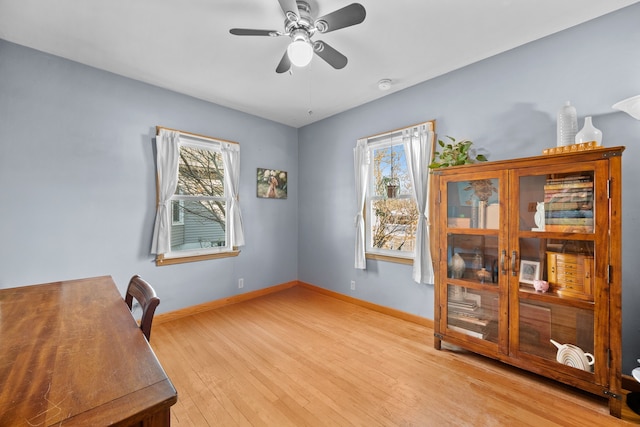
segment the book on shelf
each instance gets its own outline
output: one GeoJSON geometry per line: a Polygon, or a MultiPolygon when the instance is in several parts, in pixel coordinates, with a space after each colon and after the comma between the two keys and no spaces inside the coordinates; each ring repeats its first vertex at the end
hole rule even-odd
{"type": "Polygon", "coordinates": [[[453,319],[449,317],[447,322],[449,326],[455,326],[467,330],[479,333],[486,333],[486,325],[479,325],[474,323],[468,322],[461,320],[453,319]]]}
{"type": "Polygon", "coordinates": [[[566,189],[591,188],[593,187],[593,182],[589,180],[590,181],[572,182],[555,183],[551,184],[548,183],[544,185],[545,192],[547,190],[562,190],[566,189]]]}
{"type": "Polygon", "coordinates": [[[545,218],[593,218],[593,210],[552,210],[550,211],[545,211],[545,218]]]}
{"type": "Polygon", "coordinates": [[[571,195],[584,193],[586,195],[593,194],[593,187],[587,188],[573,188],[551,189],[545,189],[544,192],[545,195],[554,195],[571,194],[571,195]]]}
{"type": "Polygon", "coordinates": [[[447,225],[448,227],[463,228],[470,228],[471,226],[471,218],[461,217],[449,217],[448,220],[447,225]]]}
{"type": "Polygon", "coordinates": [[[591,176],[587,175],[577,175],[575,176],[568,176],[557,178],[551,177],[546,179],[547,184],[569,183],[592,182],[593,180],[591,176]]]}
{"type": "Polygon", "coordinates": [[[463,334],[471,336],[476,338],[485,339],[486,335],[485,333],[481,332],[474,331],[457,326],[449,324],[448,327],[450,330],[462,333],[463,334]]]}
{"type": "Polygon", "coordinates": [[[588,218],[568,217],[564,218],[558,217],[552,218],[545,218],[545,225],[581,225],[579,226],[586,225],[593,226],[593,217],[588,218]]]}
{"type": "Polygon", "coordinates": [[[479,307],[476,301],[467,299],[463,300],[454,300],[448,299],[448,305],[449,309],[461,310],[469,312],[472,311],[476,311],[479,307]]]}
{"type": "Polygon", "coordinates": [[[578,191],[549,192],[545,192],[544,197],[544,203],[566,203],[570,202],[577,203],[585,203],[592,202],[593,198],[593,190],[582,190],[578,191]]]}
{"type": "Polygon", "coordinates": [[[544,186],[545,202],[579,202],[592,197],[593,191],[593,178],[588,175],[575,175],[556,178],[552,177],[548,178],[544,186]]]}
{"type": "Polygon", "coordinates": [[[456,312],[454,311],[449,311],[447,318],[449,324],[461,327],[478,332],[484,332],[486,327],[489,323],[489,320],[482,318],[478,316],[472,316],[467,313],[456,312]]]}
{"type": "Polygon", "coordinates": [[[485,319],[481,318],[479,314],[472,314],[468,312],[459,312],[454,310],[450,310],[448,314],[449,318],[482,326],[486,326],[489,321],[485,319]]]}
{"type": "Polygon", "coordinates": [[[572,225],[550,224],[545,224],[545,231],[552,232],[561,232],[582,233],[593,233],[593,225],[572,225]]]}
{"type": "Polygon", "coordinates": [[[545,213],[553,211],[590,211],[593,207],[593,203],[591,199],[587,201],[563,202],[549,202],[545,203],[545,213]]]}

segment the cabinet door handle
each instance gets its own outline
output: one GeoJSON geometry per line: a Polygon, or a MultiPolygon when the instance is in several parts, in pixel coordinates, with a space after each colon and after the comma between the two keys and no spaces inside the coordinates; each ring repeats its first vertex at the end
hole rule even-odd
{"type": "Polygon", "coordinates": [[[514,249],[514,251],[512,251],[512,257],[511,264],[512,276],[516,276],[517,274],[516,266],[517,264],[517,253],[514,249]]]}
{"type": "Polygon", "coordinates": [[[501,268],[501,272],[504,276],[505,275],[507,274],[506,269],[506,250],[502,250],[501,253],[501,262],[500,260],[501,268]]]}

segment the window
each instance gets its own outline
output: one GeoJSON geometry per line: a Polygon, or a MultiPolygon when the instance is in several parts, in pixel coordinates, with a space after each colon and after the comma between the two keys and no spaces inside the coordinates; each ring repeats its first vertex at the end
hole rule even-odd
{"type": "Polygon", "coordinates": [[[430,185],[428,165],[432,162],[436,121],[432,120],[394,131],[358,139],[354,152],[355,194],[357,209],[355,220],[355,249],[354,268],[367,270],[367,259],[377,259],[413,265],[412,278],[416,283],[433,283],[434,277],[429,238],[429,189],[430,185]]]}
{"type": "Polygon", "coordinates": [[[184,202],[179,200],[173,200],[172,203],[172,225],[184,225],[184,202]]]}
{"type": "Polygon", "coordinates": [[[368,255],[373,254],[412,259],[414,255],[417,223],[419,215],[413,195],[412,181],[409,172],[402,137],[402,130],[377,138],[368,139],[369,163],[369,168],[366,199],[366,251],[368,255]]]}
{"type": "Polygon", "coordinates": [[[238,236],[237,221],[240,217],[237,201],[237,186],[238,172],[239,152],[239,145],[183,132],[172,131],[171,135],[158,135],[156,142],[158,146],[158,193],[159,199],[154,236],[153,251],[157,254],[156,263],[160,265],[237,255],[238,237],[243,241],[243,236],[238,236]],[[167,215],[166,226],[162,227],[163,215],[167,215]]]}
{"type": "Polygon", "coordinates": [[[209,143],[203,143],[181,138],[179,149],[178,183],[175,193],[171,198],[175,216],[182,217],[182,224],[172,223],[171,242],[171,251],[167,256],[171,257],[174,253],[183,252],[197,254],[202,253],[201,249],[216,248],[220,251],[229,249],[227,244],[228,240],[226,230],[226,207],[228,202],[224,184],[224,167],[219,147],[209,143]],[[179,210],[177,216],[175,210],[179,210]]]}

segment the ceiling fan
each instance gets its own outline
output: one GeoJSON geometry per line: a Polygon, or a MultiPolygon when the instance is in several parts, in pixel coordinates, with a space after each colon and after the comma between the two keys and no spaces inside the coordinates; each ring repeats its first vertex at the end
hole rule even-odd
{"type": "Polygon", "coordinates": [[[289,36],[291,41],[276,69],[276,73],[283,73],[290,70],[292,65],[303,67],[309,64],[314,53],[336,69],[343,69],[348,62],[346,57],[324,41],[310,41],[316,32],[326,33],[358,24],[364,21],[366,14],[365,8],[360,3],[353,3],[314,20],[311,16],[312,11],[309,3],[303,0],[278,0],[285,16],[285,31],[235,28],[230,30],[230,34],[242,36],[269,36],[274,37],[289,36]]]}

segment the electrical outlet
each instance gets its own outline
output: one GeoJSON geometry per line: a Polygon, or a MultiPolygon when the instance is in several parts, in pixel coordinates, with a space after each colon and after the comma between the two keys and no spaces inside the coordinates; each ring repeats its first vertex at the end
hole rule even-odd
{"type": "Polygon", "coordinates": [[[355,290],[356,289],[356,285],[354,280],[352,280],[351,283],[351,290],[355,290]]]}
{"type": "Polygon", "coordinates": [[[242,278],[241,277],[238,281],[238,288],[240,289],[244,287],[244,279],[242,278]]]}

